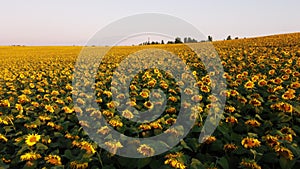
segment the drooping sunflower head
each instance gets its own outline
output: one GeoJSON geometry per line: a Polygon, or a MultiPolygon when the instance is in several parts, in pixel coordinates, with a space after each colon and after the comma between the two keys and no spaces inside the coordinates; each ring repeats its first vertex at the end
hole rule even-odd
{"type": "Polygon", "coordinates": [[[153,148],[145,144],[141,144],[143,145],[140,145],[140,147],[138,147],[137,151],[142,154],[142,155],[146,157],[153,156],[155,152],[153,148]]]}
{"type": "Polygon", "coordinates": [[[47,163],[49,163],[53,165],[61,165],[62,163],[61,164],[61,160],[60,156],[56,155],[48,155],[48,156],[43,159],[45,159],[47,163]]]}
{"type": "Polygon", "coordinates": [[[258,139],[246,137],[247,138],[244,138],[241,142],[241,143],[245,148],[249,148],[258,147],[260,146],[260,141],[258,139]]]}

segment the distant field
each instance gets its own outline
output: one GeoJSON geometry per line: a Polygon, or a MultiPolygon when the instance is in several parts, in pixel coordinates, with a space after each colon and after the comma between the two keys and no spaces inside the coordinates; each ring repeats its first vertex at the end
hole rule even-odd
{"type": "MultiPolygon", "coordinates": [[[[76,60],[83,47],[39,47],[23,46],[16,47],[0,46],[0,168],[74,168],[78,169],[91,168],[149,168],[153,169],[182,168],[222,168],[226,169],[239,168],[264,169],[287,168],[300,168],[300,99],[300,33],[294,33],[264,37],[212,42],[221,59],[225,73],[221,75],[226,78],[227,89],[220,92],[227,97],[223,118],[213,135],[207,139],[203,144],[199,144],[197,140],[210,106],[210,97],[211,81],[199,58],[195,57],[193,51],[184,44],[177,44],[122,47],[114,47],[106,56],[99,68],[96,78],[95,90],[99,111],[93,109],[83,110],[73,105],[72,76],[76,60]],[[86,112],[98,119],[102,115],[112,127],[122,133],[133,133],[141,137],[150,137],[161,133],[175,123],[181,100],[178,85],[167,72],[152,69],[146,70],[137,75],[130,89],[131,101],[128,106],[134,106],[141,110],[151,109],[152,104],[148,104],[149,91],[154,88],[162,88],[167,97],[168,101],[163,115],[153,122],[141,124],[133,124],[119,117],[122,112],[117,112],[112,101],[110,84],[114,70],[118,67],[118,63],[130,53],[146,48],[156,48],[165,50],[175,53],[190,66],[197,81],[195,86],[199,87],[200,96],[191,94],[191,99],[198,101],[200,105],[197,109],[197,119],[195,125],[188,136],[167,153],[143,159],[132,159],[120,157],[110,153],[101,148],[86,135],[80,125],[93,125],[77,119],[76,113],[86,112]]],[[[133,150],[147,156],[152,153],[151,146],[147,144],[145,149],[140,149],[141,145],[134,143],[133,150]]],[[[118,142],[109,142],[105,145],[117,151],[123,148],[118,142]]],[[[109,138],[110,131],[105,128],[99,128],[97,135],[109,138]]],[[[133,112],[127,112],[126,117],[136,116],[133,112]]],[[[173,133],[175,137],[181,133],[173,133]]],[[[138,59],[132,61],[138,63],[138,59]]],[[[79,97],[89,97],[83,95],[79,97]]]]}

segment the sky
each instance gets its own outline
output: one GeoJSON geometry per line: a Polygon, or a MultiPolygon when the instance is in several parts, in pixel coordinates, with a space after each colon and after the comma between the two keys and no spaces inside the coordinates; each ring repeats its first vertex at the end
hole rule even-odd
{"type": "Polygon", "coordinates": [[[113,0],[109,1],[97,0],[46,0],[42,1],[38,0],[1,0],[0,11],[0,45],[83,45],[100,30],[111,23],[128,16],[146,13],[156,13],[167,14],[181,19],[191,24],[206,36],[211,35],[215,41],[225,39],[229,34],[233,37],[252,37],[293,32],[300,32],[300,15],[299,11],[300,1],[296,0],[218,0],[187,0],[183,1],[173,0],[132,0],[122,1],[113,0]]]}

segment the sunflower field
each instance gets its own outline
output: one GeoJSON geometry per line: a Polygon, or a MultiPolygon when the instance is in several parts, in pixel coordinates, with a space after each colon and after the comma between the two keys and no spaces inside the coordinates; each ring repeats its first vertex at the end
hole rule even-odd
{"type": "MultiPolygon", "coordinates": [[[[209,111],[213,107],[210,101],[216,99],[211,93],[212,84],[209,73],[194,52],[184,44],[151,45],[147,46],[113,47],[99,65],[94,85],[96,101],[98,109],[88,107],[84,99],[92,96],[73,90],[77,83],[73,83],[73,75],[76,61],[83,47],[29,47],[25,46],[11,47],[6,46],[0,47],[0,169],[41,168],[46,169],[68,168],[72,169],[99,168],[112,169],[116,168],[175,169],[231,169],[235,168],[256,169],[295,169],[300,167],[300,97],[300,33],[262,37],[212,42],[221,60],[224,70],[222,76],[226,81],[226,90],[220,91],[220,95],[226,96],[225,108],[218,126],[212,135],[206,138],[204,142],[200,145],[198,138],[209,111]],[[154,68],[139,72],[130,83],[129,89],[130,101],[123,105],[142,111],[157,109],[166,99],[165,108],[162,114],[155,121],[140,123],[135,123],[130,120],[139,115],[133,111],[118,112],[116,108],[119,103],[112,99],[113,94],[118,93],[116,88],[112,88],[112,79],[115,71],[121,62],[131,53],[148,48],[156,48],[169,51],[177,55],[191,68],[192,74],[197,81],[194,85],[199,89],[199,94],[195,94],[190,90],[181,90],[182,81],[177,83],[170,72],[154,68]],[[86,114],[95,119],[104,119],[110,126],[101,127],[93,134],[103,138],[111,138],[111,128],[130,137],[146,138],[161,134],[176,122],[180,107],[189,108],[190,104],[180,97],[181,92],[187,94],[191,101],[198,102],[199,106],[191,108],[195,113],[190,118],[196,119],[194,126],[185,138],[165,153],[154,156],[155,152],[151,145],[136,142],[132,143],[132,150],[146,158],[127,158],[115,155],[125,147],[117,140],[113,142],[109,141],[100,146],[90,138],[83,128],[87,128],[98,125],[78,119],[78,115],[86,114]],[[152,96],[162,100],[152,103],[149,98],[152,89],[159,89],[164,92],[165,98],[156,93],[152,96]],[[74,106],[74,99],[84,107],[74,106]],[[102,146],[106,146],[111,152],[106,151],[102,146]]],[[[183,134],[179,130],[168,130],[174,139],[183,134]]],[[[146,64],[139,59],[130,61],[142,66],[146,64]]],[[[120,93],[117,97],[120,101],[126,96],[120,93]]],[[[83,85],[91,83],[84,80],[79,84],[83,85]]]]}

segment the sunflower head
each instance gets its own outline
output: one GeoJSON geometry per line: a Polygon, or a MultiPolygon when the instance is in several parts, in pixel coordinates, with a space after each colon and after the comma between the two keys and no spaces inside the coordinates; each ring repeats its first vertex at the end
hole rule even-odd
{"type": "Polygon", "coordinates": [[[34,145],[40,140],[41,136],[37,134],[30,134],[26,136],[26,138],[25,143],[29,146],[33,146],[34,145]]]}

